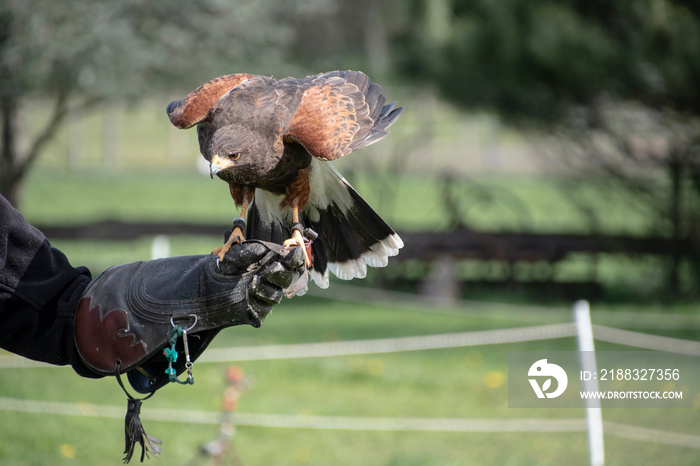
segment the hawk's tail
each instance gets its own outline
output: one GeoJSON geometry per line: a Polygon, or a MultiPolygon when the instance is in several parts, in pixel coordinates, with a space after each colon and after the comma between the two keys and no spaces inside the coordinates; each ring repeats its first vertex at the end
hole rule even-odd
{"type": "MultiPolygon", "coordinates": [[[[370,207],[339,173],[329,163],[313,161],[310,177],[312,189],[309,201],[301,216],[302,223],[318,232],[318,237],[312,244],[312,278],[320,288],[329,287],[329,271],[341,279],[365,278],[368,267],[385,267],[388,262],[388,257],[395,256],[404,243],[393,229],[370,207]]],[[[248,237],[280,243],[291,236],[291,214],[279,208],[279,197],[257,189],[255,200],[248,214],[248,237]]]]}

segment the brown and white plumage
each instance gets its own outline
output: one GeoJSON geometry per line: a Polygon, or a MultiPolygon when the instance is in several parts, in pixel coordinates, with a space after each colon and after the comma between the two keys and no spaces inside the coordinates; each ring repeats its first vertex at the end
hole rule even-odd
{"type": "Polygon", "coordinates": [[[296,213],[300,222],[320,235],[312,244],[312,278],[320,287],[328,287],[328,270],[343,279],[365,277],[367,265],[381,268],[403,245],[401,239],[328,162],[378,141],[388,134],[386,130],[400,115],[402,108],[386,105],[381,86],[371,82],[364,73],[352,71],[335,71],[301,79],[289,78],[278,80],[269,77],[240,74],[219,77],[201,86],[180,101],[171,102],[167,109],[171,121],[176,127],[187,128],[197,125],[201,153],[211,164],[212,172],[229,184],[232,197],[238,206],[247,211],[247,237],[280,242],[290,237],[296,213]]]}

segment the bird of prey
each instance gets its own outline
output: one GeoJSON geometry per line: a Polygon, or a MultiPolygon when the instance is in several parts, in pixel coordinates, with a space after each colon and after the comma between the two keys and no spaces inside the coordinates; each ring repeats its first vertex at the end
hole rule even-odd
{"type": "Polygon", "coordinates": [[[334,71],[300,79],[290,78],[280,79],[243,73],[218,77],[202,85],[181,100],[171,102],[167,107],[168,117],[177,128],[185,129],[196,125],[201,153],[210,164],[210,173],[229,183],[230,193],[240,213],[230,238],[218,253],[222,256],[234,242],[244,240],[242,228],[246,228],[245,237],[281,243],[288,247],[302,246],[311,277],[322,289],[329,286],[329,270],[342,279],[365,278],[367,266],[382,267],[387,265],[388,257],[396,255],[403,244],[399,236],[360,196],[329,162],[378,141],[389,133],[385,130],[398,119],[403,107],[395,108],[395,103],[385,104],[382,88],[360,71],[334,71]]]}

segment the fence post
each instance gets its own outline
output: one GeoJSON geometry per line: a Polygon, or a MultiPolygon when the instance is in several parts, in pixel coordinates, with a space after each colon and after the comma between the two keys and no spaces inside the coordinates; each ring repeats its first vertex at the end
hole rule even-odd
{"type": "MultiPolygon", "coordinates": [[[[597,370],[589,302],[580,299],[574,305],[574,311],[581,369],[596,374],[597,370]]],[[[591,466],[604,466],[604,447],[602,414],[599,398],[585,398],[589,447],[590,462],[591,466]]],[[[593,377],[589,380],[583,382],[583,389],[587,391],[598,391],[597,377],[593,377]]]]}
{"type": "Polygon", "coordinates": [[[157,259],[170,257],[171,251],[171,246],[169,236],[161,234],[154,237],[152,241],[151,250],[151,259],[157,259]]]}

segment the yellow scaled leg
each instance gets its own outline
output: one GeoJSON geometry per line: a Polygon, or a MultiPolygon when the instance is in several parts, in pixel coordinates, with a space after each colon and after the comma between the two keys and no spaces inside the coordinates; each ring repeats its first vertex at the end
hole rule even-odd
{"type": "MultiPolygon", "coordinates": [[[[239,226],[235,226],[231,234],[226,242],[222,247],[216,249],[211,253],[219,256],[219,260],[223,260],[225,255],[230,249],[233,244],[237,243],[241,243],[245,241],[245,238],[242,230],[239,226]]],[[[248,202],[244,201],[242,205],[239,218],[244,219],[248,206],[248,202]]]]}
{"type": "MultiPolygon", "coordinates": [[[[306,266],[310,268],[311,263],[302,234],[299,230],[295,229],[293,232],[292,237],[284,241],[283,245],[285,248],[300,247],[301,246],[306,266]]],[[[298,208],[294,206],[293,211],[293,221],[294,225],[299,224],[299,219],[298,208]]]]}

